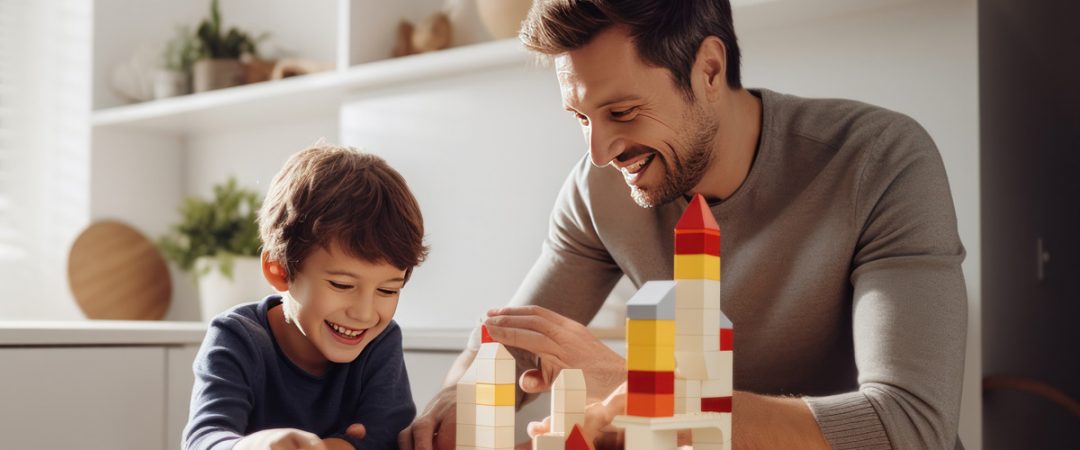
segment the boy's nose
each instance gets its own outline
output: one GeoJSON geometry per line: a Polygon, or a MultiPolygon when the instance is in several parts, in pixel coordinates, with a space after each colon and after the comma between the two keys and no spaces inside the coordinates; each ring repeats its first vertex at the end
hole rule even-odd
{"type": "Polygon", "coordinates": [[[357,322],[363,324],[372,324],[375,320],[374,298],[370,296],[365,296],[365,297],[354,303],[346,310],[346,315],[357,322]]]}

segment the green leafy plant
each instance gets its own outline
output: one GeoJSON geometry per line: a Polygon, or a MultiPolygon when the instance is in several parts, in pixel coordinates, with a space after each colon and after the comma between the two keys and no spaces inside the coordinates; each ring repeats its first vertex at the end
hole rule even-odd
{"type": "Polygon", "coordinates": [[[193,33],[189,27],[183,26],[177,27],[175,36],[168,41],[163,51],[163,58],[165,68],[171,71],[183,73],[189,73],[195,61],[201,57],[202,53],[202,45],[198,37],[193,33]]]}
{"type": "MultiPolygon", "coordinates": [[[[256,219],[261,203],[258,193],[239,188],[235,179],[231,177],[223,184],[214,186],[214,199],[207,201],[193,197],[186,198],[180,207],[181,221],[170,228],[170,232],[158,240],[158,246],[166,258],[174,262],[185,271],[192,271],[199,257],[215,257],[216,265],[225,276],[231,279],[233,275],[233,259],[237,256],[259,256],[260,241],[256,219]]],[[[213,268],[213,264],[198,268],[197,276],[205,275],[213,268]]]]}
{"type": "Polygon", "coordinates": [[[202,21],[197,29],[196,34],[201,45],[201,55],[206,58],[217,59],[238,59],[245,54],[257,55],[257,43],[265,38],[266,34],[254,38],[245,32],[233,27],[226,32],[222,25],[221,17],[218,0],[211,0],[210,16],[202,21]]]}

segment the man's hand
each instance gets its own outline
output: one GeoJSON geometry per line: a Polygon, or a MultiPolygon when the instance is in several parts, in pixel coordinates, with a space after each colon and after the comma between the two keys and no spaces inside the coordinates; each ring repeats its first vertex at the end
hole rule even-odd
{"type": "Polygon", "coordinates": [[[525,393],[538,393],[547,391],[557,375],[564,367],[582,369],[585,375],[589,397],[600,398],[607,395],[625,380],[625,360],[597,339],[580,323],[538,306],[503,307],[489,311],[485,324],[493,339],[507,346],[514,347],[530,352],[539,357],[539,369],[529,370],[522,374],[519,384],[525,393]]]}
{"type": "MultiPolygon", "coordinates": [[[[581,428],[586,440],[591,440],[597,450],[606,449],[620,449],[624,447],[622,431],[610,425],[615,416],[625,414],[627,385],[623,383],[603,401],[590,404],[586,406],[585,415],[585,421],[581,428]]],[[[541,422],[530,422],[526,428],[530,438],[550,431],[550,415],[541,422]]]]}
{"type": "Polygon", "coordinates": [[[449,450],[454,448],[456,444],[456,385],[443,388],[429,404],[425,411],[415,419],[413,423],[400,432],[398,438],[399,448],[403,450],[449,450]]]}

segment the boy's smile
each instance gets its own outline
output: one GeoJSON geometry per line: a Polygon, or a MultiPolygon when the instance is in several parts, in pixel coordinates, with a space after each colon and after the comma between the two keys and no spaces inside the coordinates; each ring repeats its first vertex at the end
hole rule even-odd
{"type": "Polygon", "coordinates": [[[395,313],[400,290],[404,283],[405,271],[386,263],[372,263],[346,254],[335,241],[329,248],[316,247],[304,260],[292,281],[279,288],[280,282],[275,285],[273,272],[263,271],[279,291],[287,290],[286,296],[292,298],[284,300],[282,306],[270,309],[270,320],[275,337],[290,360],[308,372],[317,375],[322,374],[329,363],[347,363],[356,359],[366,346],[386,328],[395,313]]]}

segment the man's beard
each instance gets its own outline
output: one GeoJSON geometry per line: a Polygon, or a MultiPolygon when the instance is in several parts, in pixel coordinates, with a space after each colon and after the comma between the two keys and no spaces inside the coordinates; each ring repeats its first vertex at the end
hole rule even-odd
{"type": "Polygon", "coordinates": [[[691,139],[682,147],[688,149],[684,155],[680,155],[673,148],[671,160],[661,157],[657,152],[657,162],[662,164],[665,175],[659,185],[645,190],[630,184],[632,198],[641,207],[650,208],[665,204],[689,192],[700,183],[711,163],[712,157],[712,145],[718,129],[717,121],[707,117],[701,109],[695,107],[689,122],[694,125],[689,134],[691,139]]]}

